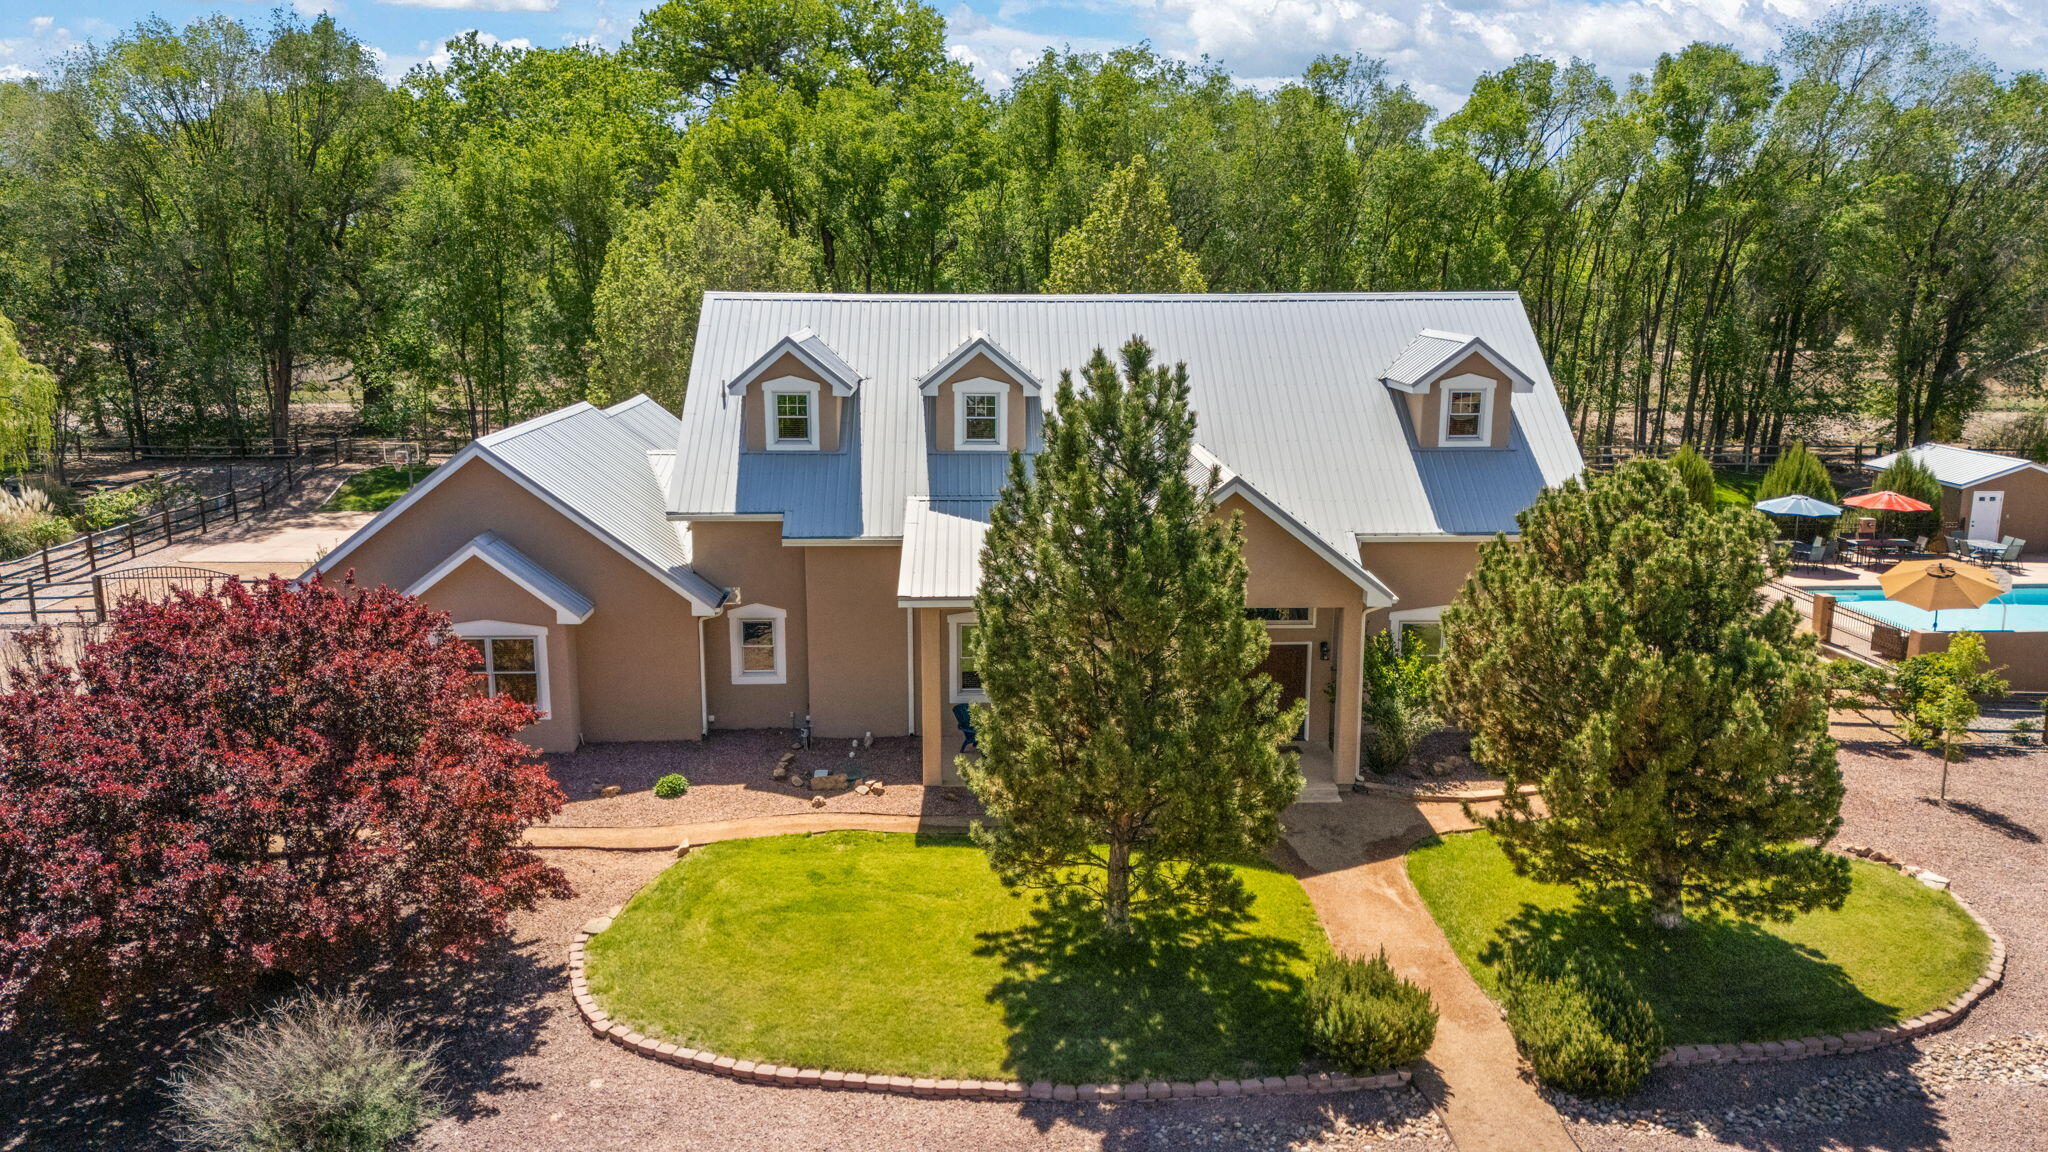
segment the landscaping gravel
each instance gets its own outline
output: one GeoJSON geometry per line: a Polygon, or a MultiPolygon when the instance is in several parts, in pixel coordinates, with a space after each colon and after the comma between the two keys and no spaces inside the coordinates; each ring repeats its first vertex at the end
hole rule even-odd
{"type": "Polygon", "coordinates": [[[797,751],[795,781],[777,781],[771,773],[782,755],[793,750],[790,733],[778,731],[715,732],[701,742],[594,744],[573,753],[550,755],[547,763],[570,801],[551,824],[558,826],[619,827],[678,824],[814,811],[813,794],[803,784],[814,770],[844,771],[884,781],[883,795],[861,795],[851,789],[825,798],[824,811],[868,814],[969,816],[979,814],[979,806],[965,787],[949,786],[923,788],[919,742],[914,738],[877,739],[850,761],[848,740],[816,740],[810,749],[797,751]],[[670,772],[683,774],[692,785],[684,796],[667,801],[652,795],[655,780],[670,772]],[[615,784],[622,790],[618,796],[599,799],[598,790],[615,784]]]}

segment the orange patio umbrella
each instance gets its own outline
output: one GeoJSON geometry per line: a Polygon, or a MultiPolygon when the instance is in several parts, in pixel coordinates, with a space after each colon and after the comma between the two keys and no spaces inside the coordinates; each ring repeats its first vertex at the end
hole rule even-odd
{"type": "Polygon", "coordinates": [[[1844,505],[1873,510],[1899,512],[1924,512],[1933,510],[1931,505],[1912,497],[1891,490],[1883,490],[1850,497],[1842,501],[1844,505]]]}
{"type": "Polygon", "coordinates": [[[1879,583],[1887,599],[1934,613],[1938,630],[1938,612],[1944,609],[1977,608],[2005,592],[1994,573],[1987,569],[1946,559],[1904,561],[1881,574],[1879,583]]]}

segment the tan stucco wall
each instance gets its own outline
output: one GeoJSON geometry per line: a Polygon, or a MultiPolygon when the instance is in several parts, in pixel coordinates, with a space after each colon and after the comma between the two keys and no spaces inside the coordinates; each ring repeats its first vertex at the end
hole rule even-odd
{"type": "MultiPolygon", "coordinates": [[[[1445,542],[1419,542],[1361,543],[1359,550],[1362,565],[1391,589],[1398,599],[1394,612],[1449,605],[1476,567],[1479,541],[1449,541],[1445,542]]],[[[1387,627],[1388,610],[1374,610],[1370,624],[1375,630],[1387,627]]]]}
{"type": "Polygon", "coordinates": [[[1477,375],[1495,381],[1490,410],[1491,421],[1489,447],[1499,449],[1508,448],[1512,419],[1512,386],[1505,374],[1476,352],[1470,354],[1441,376],[1438,381],[1423,393],[1403,394],[1419,447],[1438,448],[1444,386],[1443,381],[1465,375],[1477,375]]]}
{"type": "Polygon", "coordinates": [[[545,627],[547,631],[545,642],[548,715],[523,734],[523,738],[547,751],[574,751],[581,728],[575,642],[578,625],[557,624],[554,610],[481,560],[471,558],[439,581],[426,597],[433,606],[449,613],[456,622],[486,620],[545,627]]]}
{"type": "Polygon", "coordinates": [[[955,451],[956,382],[973,379],[991,379],[1008,382],[1010,386],[1006,394],[1005,440],[1008,450],[1021,451],[1025,445],[1026,405],[1023,384],[983,354],[978,354],[944,378],[937,389],[934,422],[936,446],[939,451],[955,451]]]}
{"type": "Polygon", "coordinates": [[[817,412],[820,451],[836,451],[840,444],[842,423],[845,415],[845,401],[832,392],[830,384],[796,356],[786,353],[760,374],[741,399],[744,444],[751,451],[766,451],[768,422],[766,382],[786,377],[794,377],[819,384],[817,412]]]}
{"type": "Polygon", "coordinates": [[[696,522],[692,524],[694,569],[721,587],[740,589],[741,604],[770,606],[785,610],[785,683],[733,683],[731,671],[730,617],[722,617],[707,624],[705,648],[709,707],[713,729],[780,728],[789,726],[791,713],[806,715],[810,664],[805,660],[808,613],[803,556],[782,544],[779,524],[771,522],[696,522]]]}
{"type": "Polygon", "coordinates": [[[2029,554],[2048,552],[2048,473],[2027,469],[1965,489],[1944,489],[1944,523],[1961,525],[1950,538],[1967,535],[1969,513],[1977,491],[2003,491],[2000,535],[2016,537],[2027,541],[2025,552],[2029,554]]]}
{"type": "Polygon", "coordinates": [[[945,675],[942,666],[946,609],[920,608],[915,610],[921,764],[921,783],[935,786],[954,775],[952,763],[960,738],[949,712],[950,706],[945,700],[945,675]]]}
{"type": "MultiPolygon", "coordinates": [[[[482,531],[491,530],[597,604],[597,610],[576,630],[574,679],[583,737],[593,741],[696,739],[701,732],[697,672],[697,620],[688,601],[481,460],[471,460],[345,557],[339,568],[355,570],[359,584],[406,588],[482,531]]],[[[463,606],[468,618],[515,619],[499,613],[520,611],[531,601],[510,598],[497,602],[473,601],[463,606]]],[[[423,598],[441,607],[437,588],[423,598]]]]}
{"type": "MultiPolygon", "coordinates": [[[[1985,642],[1987,655],[1992,667],[2001,669],[1998,674],[2009,682],[2010,690],[2024,692],[2048,692],[2048,632],[1987,632],[1979,634],[1985,642]]],[[[1907,652],[1909,656],[1946,651],[1953,634],[1917,631],[1907,635],[1907,652]]]]}
{"type": "Polygon", "coordinates": [[[810,701],[815,736],[848,739],[871,732],[878,736],[900,736],[909,733],[910,663],[908,611],[896,605],[896,591],[901,548],[893,546],[810,546],[785,549],[787,563],[802,563],[805,575],[810,701]]]}

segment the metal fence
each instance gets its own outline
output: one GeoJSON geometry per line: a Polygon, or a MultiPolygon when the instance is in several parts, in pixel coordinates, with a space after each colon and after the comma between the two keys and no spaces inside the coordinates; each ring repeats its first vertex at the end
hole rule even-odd
{"type": "Polygon", "coordinates": [[[167,546],[175,540],[199,538],[221,527],[268,510],[298,486],[310,470],[346,457],[343,439],[307,444],[302,455],[267,458],[272,465],[257,479],[215,494],[168,506],[0,564],[0,630],[67,620],[103,618],[105,606],[96,581],[103,568],[167,546]]]}
{"type": "MultiPolygon", "coordinates": [[[[1893,451],[1890,445],[1871,442],[1806,442],[1806,448],[1829,466],[1846,469],[1860,466],[1866,461],[1893,451]]],[[[1748,471],[1760,471],[1769,467],[1782,452],[1782,448],[1757,448],[1737,445],[1695,449],[1712,465],[1718,468],[1748,471]]],[[[1607,471],[1632,458],[1667,458],[1678,450],[1677,444],[1647,444],[1643,445],[1612,445],[1586,448],[1582,454],[1588,470],[1607,471]]]]}

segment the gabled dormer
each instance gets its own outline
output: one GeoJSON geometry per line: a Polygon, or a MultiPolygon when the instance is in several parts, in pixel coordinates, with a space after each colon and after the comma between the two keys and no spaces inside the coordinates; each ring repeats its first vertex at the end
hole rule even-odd
{"type": "Polygon", "coordinates": [[[728,399],[743,405],[743,444],[748,451],[838,451],[850,405],[863,379],[808,327],[784,337],[749,366],[724,384],[728,399]]]}
{"type": "Polygon", "coordinates": [[[937,452],[968,451],[1008,452],[1025,450],[1031,406],[1041,401],[1042,386],[1038,378],[981,331],[977,331],[917,380],[922,395],[931,399],[927,406],[937,452]]]}
{"type": "Polygon", "coordinates": [[[1507,448],[1513,421],[1511,393],[1534,391],[1534,380],[1475,336],[1424,328],[1381,374],[1380,382],[1403,397],[1418,448],[1507,448]]]}

